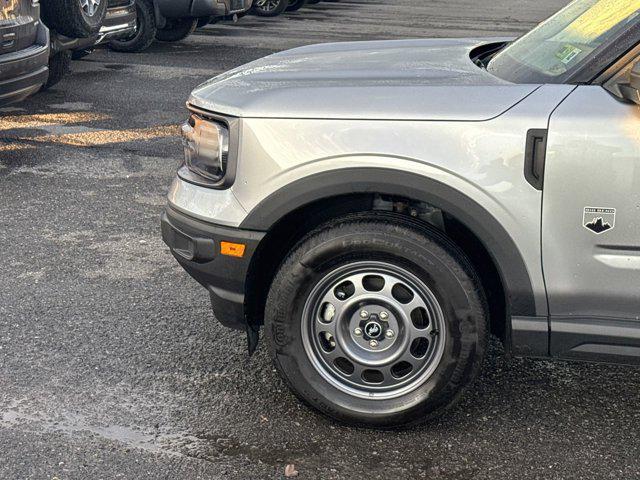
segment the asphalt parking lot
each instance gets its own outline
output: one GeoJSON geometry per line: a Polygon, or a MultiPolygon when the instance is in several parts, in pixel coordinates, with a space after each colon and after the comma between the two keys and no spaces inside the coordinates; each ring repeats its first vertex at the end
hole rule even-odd
{"type": "Polygon", "coordinates": [[[566,0],[402,0],[394,1],[345,0],[324,3],[270,21],[247,17],[236,25],[212,25],[178,44],[157,44],[143,54],[121,54],[102,49],[74,64],[74,74],[50,91],[0,112],[0,479],[110,479],[121,478],[258,479],[283,477],[286,464],[294,464],[300,479],[348,479],[494,479],[640,478],[640,370],[633,367],[560,363],[506,358],[495,344],[476,387],[449,417],[413,430],[382,432],[345,428],[300,405],[276,376],[264,347],[249,359],[243,334],[221,328],[212,318],[206,292],[177,265],[160,239],[159,216],[181,152],[176,126],[185,118],[184,100],[196,85],[217,73],[279,50],[316,42],[435,36],[503,36],[521,33],[565,4],[566,0]]]}

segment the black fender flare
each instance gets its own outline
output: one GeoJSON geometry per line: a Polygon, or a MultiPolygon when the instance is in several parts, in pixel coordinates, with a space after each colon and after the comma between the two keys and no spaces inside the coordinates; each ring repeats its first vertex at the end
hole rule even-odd
{"type": "Polygon", "coordinates": [[[400,196],[426,202],[448,213],[464,224],[482,243],[494,260],[506,291],[508,316],[536,316],[536,304],[532,285],[525,262],[514,241],[505,229],[484,207],[457,190],[439,181],[413,173],[381,168],[365,168],[342,169],[323,172],[300,179],[273,193],[260,202],[243,221],[239,228],[250,230],[267,231],[287,214],[316,201],[349,194],[366,193],[375,193],[400,196]]]}

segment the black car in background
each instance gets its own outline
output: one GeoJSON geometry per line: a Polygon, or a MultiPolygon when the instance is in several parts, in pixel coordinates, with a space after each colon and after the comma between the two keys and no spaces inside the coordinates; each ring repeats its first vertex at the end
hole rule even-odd
{"type": "Polygon", "coordinates": [[[31,0],[0,0],[0,106],[21,100],[38,91],[47,82],[50,41],[49,31],[40,20],[40,7],[38,3],[31,0]]]}

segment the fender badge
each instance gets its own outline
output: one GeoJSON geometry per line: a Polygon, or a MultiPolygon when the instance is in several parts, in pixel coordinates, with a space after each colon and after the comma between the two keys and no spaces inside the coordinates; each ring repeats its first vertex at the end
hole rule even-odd
{"type": "Polygon", "coordinates": [[[587,229],[597,234],[601,234],[608,231],[612,230],[615,226],[616,209],[612,208],[592,207],[585,207],[583,215],[583,226],[587,229]]]}

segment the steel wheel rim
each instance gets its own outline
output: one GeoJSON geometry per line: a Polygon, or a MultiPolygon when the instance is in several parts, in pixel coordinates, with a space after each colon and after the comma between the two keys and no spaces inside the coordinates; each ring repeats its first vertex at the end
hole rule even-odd
{"type": "Polygon", "coordinates": [[[86,14],[91,17],[96,13],[100,5],[101,0],[81,0],[81,7],[82,9],[85,13],[86,14]]]}
{"type": "Polygon", "coordinates": [[[260,1],[256,2],[256,6],[262,10],[268,12],[273,10],[276,9],[282,0],[258,0],[260,1]]]}
{"type": "Polygon", "coordinates": [[[387,399],[407,394],[424,384],[437,368],[443,356],[446,334],[443,311],[436,297],[423,281],[404,268],[386,262],[370,261],[347,264],[334,270],[321,279],[308,296],[303,310],[302,337],[306,354],[318,373],[333,386],[350,395],[370,399],[387,399]]]}

